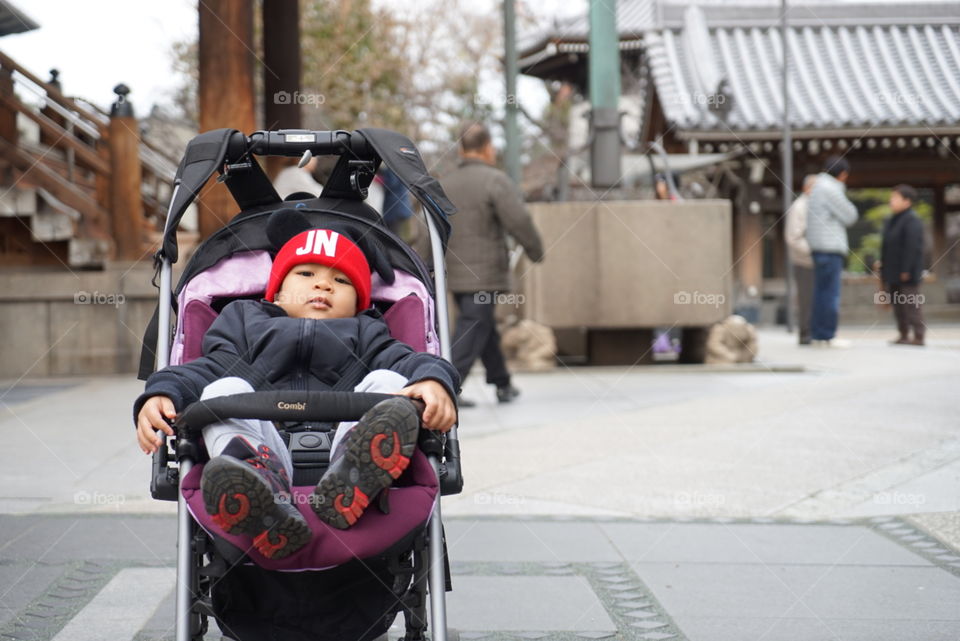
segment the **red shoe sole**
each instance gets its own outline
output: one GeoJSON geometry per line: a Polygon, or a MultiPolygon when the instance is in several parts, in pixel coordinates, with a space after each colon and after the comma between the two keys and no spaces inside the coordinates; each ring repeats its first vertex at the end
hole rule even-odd
{"type": "Polygon", "coordinates": [[[355,524],[379,492],[389,487],[406,469],[415,450],[420,423],[415,407],[408,399],[400,397],[380,402],[369,410],[346,436],[343,446],[344,454],[334,462],[317,485],[311,498],[311,507],[321,520],[337,529],[345,529],[355,524]]]}

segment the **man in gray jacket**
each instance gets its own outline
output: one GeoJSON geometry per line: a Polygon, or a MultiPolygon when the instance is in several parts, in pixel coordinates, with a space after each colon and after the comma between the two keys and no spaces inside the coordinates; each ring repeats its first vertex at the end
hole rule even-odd
{"type": "MultiPolygon", "coordinates": [[[[495,167],[496,155],[489,132],[483,124],[469,123],[461,129],[459,166],[441,180],[443,189],[458,210],[452,221],[452,231],[446,255],[448,285],[455,298],[459,312],[452,345],[452,360],[463,381],[479,355],[484,366],[487,382],[496,386],[498,402],[510,402],[519,392],[512,384],[501,349],[495,318],[495,304],[512,289],[507,240],[508,233],[521,245],[532,262],[541,262],[544,253],[541,239],[524,204],[521,192],[506,174],[495,167]]],[[[459,407],[468,407],[473,403],[461,398],[459,407]]]]}
{"type": "Polygon", "coordinates": [[[811,337],[813,345],[823,347],[840,347],[848,344],[835,338],[838,322],[842,271],[849,249],[846,229],[857,221],[858,213],[854,204],[845,195],[845,184],[849,176],[849,164],[841,157],[833,156],[828,158],[823,171],[818,177],[809,197],[806,237],[812,253],[814,268],[814,290],[811,314],[811,337]]]}

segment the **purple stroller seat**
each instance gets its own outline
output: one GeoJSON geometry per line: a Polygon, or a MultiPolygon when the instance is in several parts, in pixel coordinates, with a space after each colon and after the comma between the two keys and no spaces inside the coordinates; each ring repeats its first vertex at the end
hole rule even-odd
{"type": "MultiPolygon", "coordinates": [[[[205,509],[199,487],[203,464],[194,466],[179,485],[194,520],[209,533],[230,543],[245,553],[259,566],[269,570],[298,570],[327,569],[357,558],[363,559],[379,554],[414,530],[423,527],[431,515],[438,490],[436,477],[425,456],[418,450],[411,460],[411,464],[389,490],[390,515],[385,515],[375,507],[368,509],[358,523],[347,530],[337,530],[321,522],[310,508],[309,499],[314,486],[297,486],[292,489],[295,504],[311,526],[313,538],[302,550],[282,560],[267,559],[253,547],[250,536],[229,535],[216,525],[205,509]]],[[[264,291],[271,261],[269,254],[263,250],[241,253],[224,260],[192,279],[180,293],[179,302],[182,309],[172,348],[171,364],[188,362],[200,356],[202,337],[218,315],[211,304],[218,297],[256,296],[264,291]]],[[[439,343],[433,329],[433,301],[420,280],[398,269],[394,283],[386,285],[376,273],[372,278],[372,299],[391,305],[383,315],[391,336],[408,344],[416,351],[439,353],[439,343]]]]}
{"type": "Polygon", "coordinates": [[[230,535],[217,526],[205,509],[200,488],[202,465],[194,466],[181,482],[181,489],[193,518],[210,534],[225,540],[246,554],[259,566],[267,570],[290,571],[327,569],[357,559],[369,558],[382,552],[411,532],[422,527],[431,515],[438,490],[435,474],[425,456],[418,449],[411,459],[411,464],[389,489],[390,514],[384,514],[374,506],[367,509],[355,525],[346,530],[333,528],[319,520],[310,507],[309,498],[314,488],[310,486],[294,486],[293,501],[310,525],[313,537],[304,548],[284,559],[268,559],[255,550],[250,535],[230,535]]]}

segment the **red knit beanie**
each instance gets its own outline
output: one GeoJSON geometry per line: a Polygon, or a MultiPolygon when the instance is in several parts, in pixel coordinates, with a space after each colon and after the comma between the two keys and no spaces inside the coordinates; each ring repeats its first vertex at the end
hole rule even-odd
{"type": "Polygon", "coordinates": [[[284,244],[274,259],[265,295],[267,301],[273,302],[288,272],[296,265],[308,263],[320,264],[338,269],[344,273],[350,280],[357,292],[357,313],[370,307],[371,280],[370,267],[361,249],[342,233],[326,229],[314,229],[299,233],[284,244]]]}

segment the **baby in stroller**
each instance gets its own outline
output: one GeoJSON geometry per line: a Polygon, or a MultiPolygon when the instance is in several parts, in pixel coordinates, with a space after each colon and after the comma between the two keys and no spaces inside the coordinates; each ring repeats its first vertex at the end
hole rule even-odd
{"type": "MultiPolygon", "coordinates": [[[[349,372],[356,372],[355,362],[368,362],[370,371],[353,390],[397,394],[398,398],[380,402],[358,421],[339,424],[331,447],[331,463],[310,497],[310,508],[327,524],[344,530],[354,524],[370,504],[404,471],[416,446],[419,427],[445,432],[455,424],[459,375],[443,358],[418,351],[391,337],[380,313],[371,306],[371,263],[378,267],[385,262],[376,245],[350,225],[330,225],[328,229],[315,229],[297,212],[287,209],[273,214],[267,227],[268,239],[279,249],[272,266],[264,300],[236,300],[225,307],[203,340],[203,356],[186,364],[165,368],[151,375],[133,407],[139,444],[144,453],[152,454],[161,443],[157,431],[174,434],[167,420],[195,400],[262,389],[327,389],[349,372]],[[411,399],[422,401],[422,416],[411,399]],[[229,375],[233,372],[249,373],[246,378],[229,375]]],[[[298,551],[311,540],[310,527],[291,501],[292,463],[287,448],[272,422],[248,419],[229,419],[203,428],[203,440],[211,459],[204,468],[200,485],[206,510],[226,532],[252,535],[255,548],[267,558],[283,558],[298,551]]]]}

